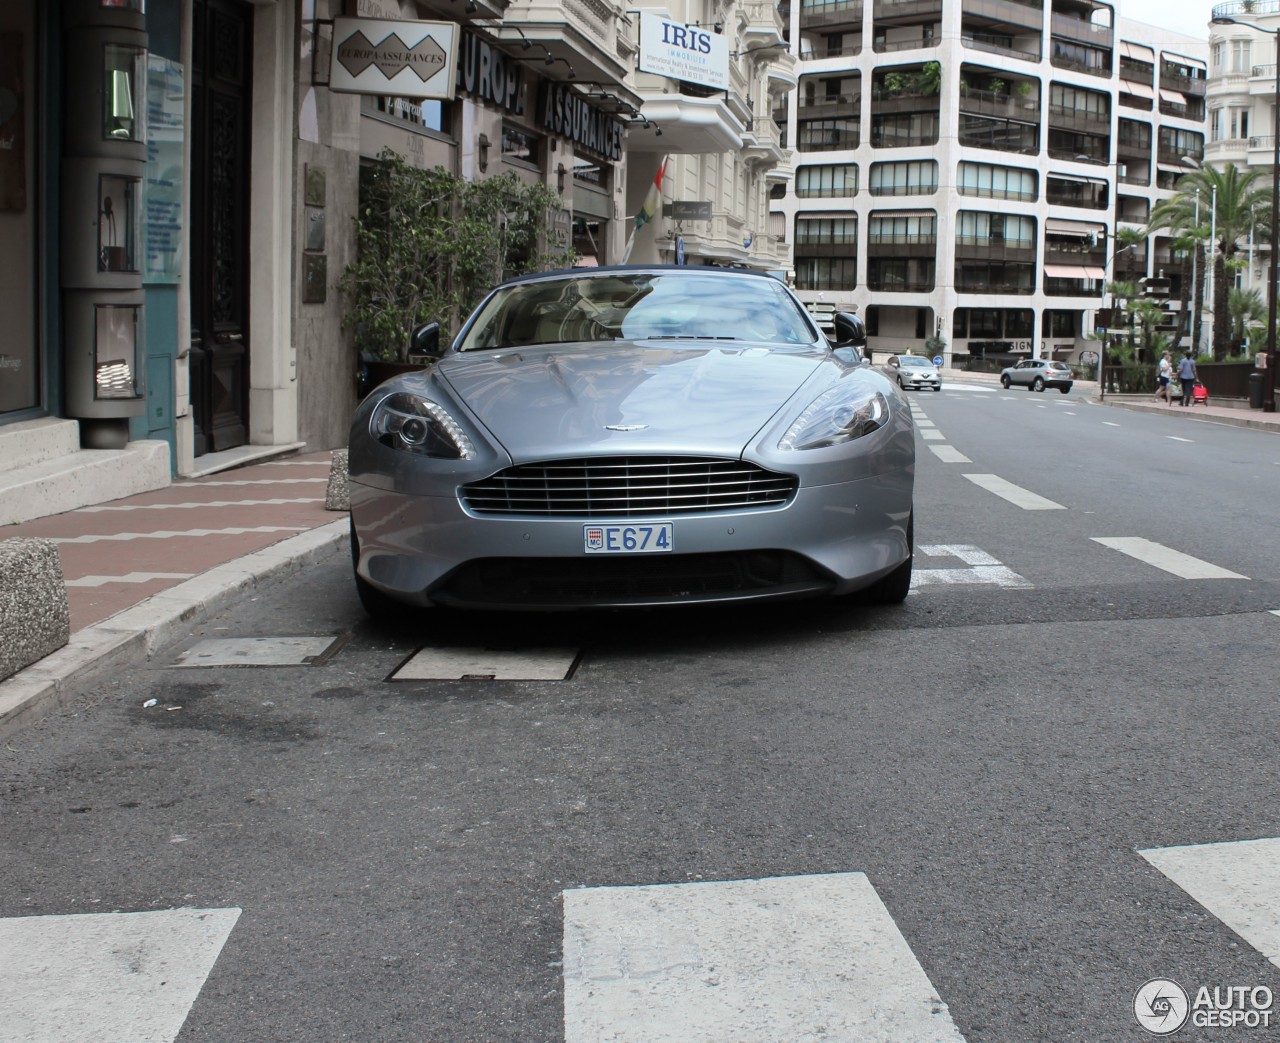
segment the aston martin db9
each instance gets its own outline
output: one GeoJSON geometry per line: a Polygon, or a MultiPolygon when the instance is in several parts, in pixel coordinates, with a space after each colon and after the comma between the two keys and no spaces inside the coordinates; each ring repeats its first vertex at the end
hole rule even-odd
{"type": "Polygon", "coordinates": [[[861,357],[866,334],[857,316],[838,312],[830,341],[785,284],[763,273],[715,267],[626,266],[577,269],[520,277],[493,289],[446,346],[435,322],[412,332],[413,349],[434,358],[428,367],[377,386],[359,406],[352,425],[348,459],[353,559],[358,593],[370,615],[393,616],[406,606],[540,610],[748,601],[855,593],[878,604],[901,602],[909,592],[913,549],[914,428],[900,388],[861,357]]]}

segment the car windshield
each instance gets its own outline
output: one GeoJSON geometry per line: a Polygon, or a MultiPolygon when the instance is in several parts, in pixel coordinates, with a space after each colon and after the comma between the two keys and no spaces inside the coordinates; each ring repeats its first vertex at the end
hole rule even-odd
{"type": "Polygon", "coordinates": [[[533,280],[501,288],[485,302],[463,337],[458,350],[465,351],[572,342],[630,339],[691,339],[725,341],[741,340],[793,345],[814,343],[820,336],[782,284],[770,278],[719,274],[698,275],[695,268],[673,272],[622,272],[533,280]]]}
{"type": "Polygon", "coordinates": [[[931,367],[932,363],[925,359],[920,357],[904,356],[899,357],[900,364],[904,367],[912,368],[931,367]]]}

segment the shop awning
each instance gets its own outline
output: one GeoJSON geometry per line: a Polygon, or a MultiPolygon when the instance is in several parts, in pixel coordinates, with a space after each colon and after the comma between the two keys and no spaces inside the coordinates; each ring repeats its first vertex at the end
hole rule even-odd
{"type": "Polygon", "coordinates": [[[1154,99],[1155,93],[1151,86],[1139,82],[1127,80],[1121,77],[1121,87],[1122,91],[1137,96],[1154,99]]]}
{"type": "Polygon", "coordinates": [[[1154,50],[1149,47],[1127,41],[1121,41],[1122,53],[1125,56],[1135,60],[1154,64],[1154,50]]]}
{"type": "Polygon", "coordinates": [[[1104,278],[1105,274],[1103,268],[1092,266],[1062,265],[1053,264],[1044,264],[1045,275],[1056,278],[1095,280],[1104,278]]]}
{"type": "Polygon", "coordinates": [[[1062,235],[1068,235],[1085,238],[1092,232],[1101,232],[1102,228],[1098,226],[1090,226],[1071,221],[1054,218],[1046,218],[1044,227],[1046,232],[1062,235]]]}
{"type": "Polygon", "coordinates": [[[1176,105],[1185,107],[1187,104],[1187,99],[1181,92],[1160,88],[1159,92],[1161,100],[1176,105]]]}

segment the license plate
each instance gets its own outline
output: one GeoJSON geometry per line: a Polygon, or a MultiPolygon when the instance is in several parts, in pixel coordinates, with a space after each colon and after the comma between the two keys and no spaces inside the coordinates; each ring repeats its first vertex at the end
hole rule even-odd
{"type": "Polygon", "coordinates": [[[670,523],[642,524],[584,525],[584,549],[586,553],[643,553],[672,551],[674,546],[674,525],[670,523]]]}

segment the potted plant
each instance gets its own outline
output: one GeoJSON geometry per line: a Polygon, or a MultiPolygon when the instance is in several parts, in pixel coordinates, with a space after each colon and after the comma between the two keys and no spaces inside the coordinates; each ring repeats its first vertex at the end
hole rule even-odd
{"type": "Polygon", "coordinates": [[[1019,81],[1014,88],[1014,92],[1017,97],[1022,100],[1024,107],[1030,109],[1035,109],[1035,101],[1036,87],[1031,81],[1019,81]]]}
{"type": "Polygon", "coordinates": [[[493,285],[516,274],[572,264],[572,254],[552,228],[552,218],[563,204],[557,193],[543,185],[527,185],[510,173],[471,183],[441,168],[419,168],[388,148],[379,155],[379,162],[361,170],[360,203],[356,217],[356,257],[346,268],[338,286],[349,304],[342,325],[353,331],[361,390],[367,390],[396,373],[429,364],[430,359],[410,357],[410,335],[415,328],[432,321],[440,323],[439,343],[449,344],[457,324],[493,285]]]}

